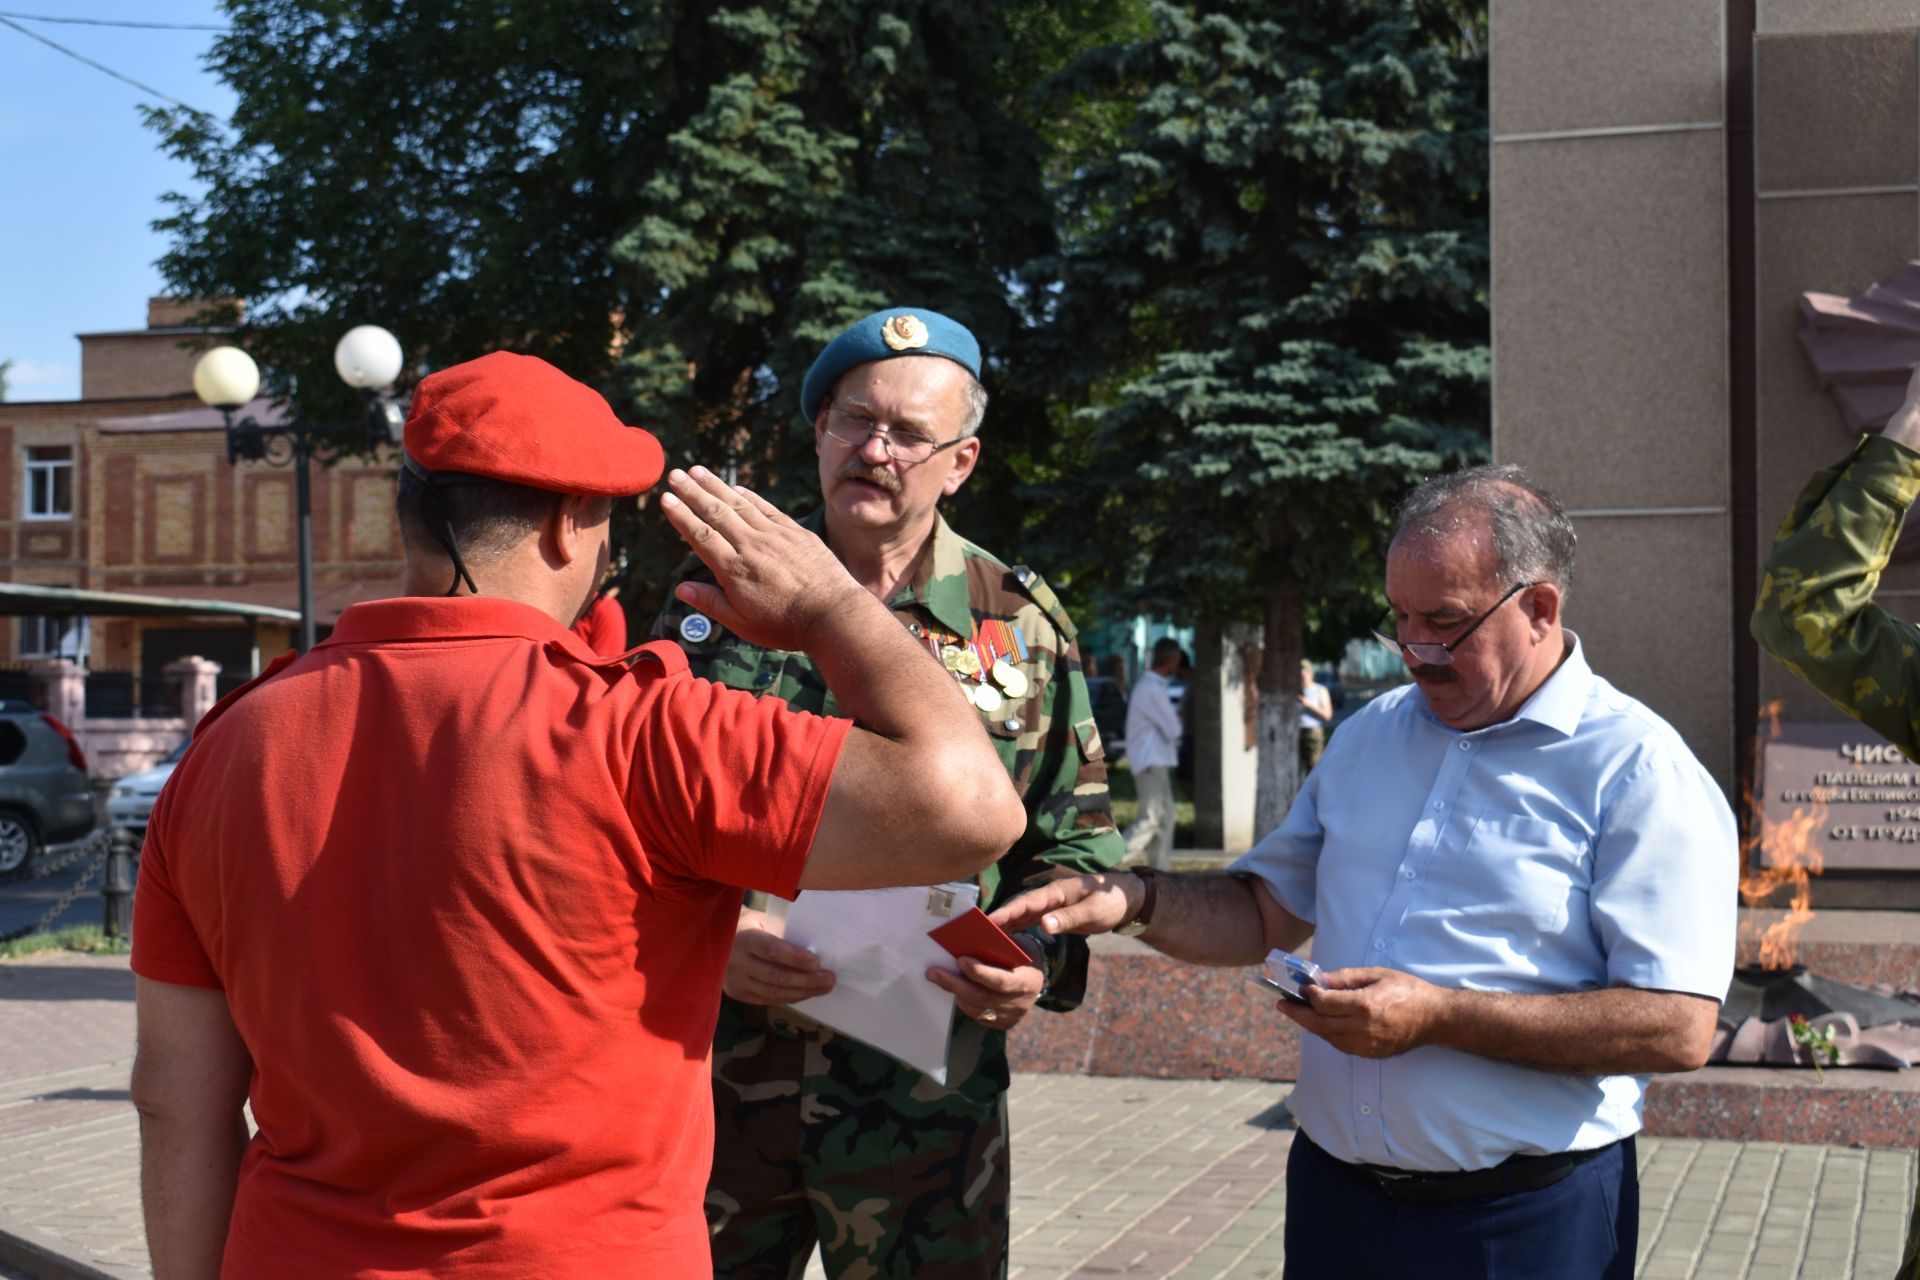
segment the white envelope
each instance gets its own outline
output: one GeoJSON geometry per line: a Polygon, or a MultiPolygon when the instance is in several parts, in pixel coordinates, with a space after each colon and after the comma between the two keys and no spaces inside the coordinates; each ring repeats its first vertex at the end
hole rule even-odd
{"type": "Polygon", "coordinates": [[[978,901],[978,885],[959,883],[938,886],[856,890],[808,890],[791,903],[772,898],[768,914],[770,926],[784,914],[784,938],[813,951],[837,977],[833,991],[792,1006],[799,1012],[836,1031],[874,1047],[919,1070],[938,1083],[946,1084],[948,1048],[954,1005],[953,995],[926,979],[929,966],[958,970],[953,956],[928,935],[928,931],[971,909],[978,901]]]}

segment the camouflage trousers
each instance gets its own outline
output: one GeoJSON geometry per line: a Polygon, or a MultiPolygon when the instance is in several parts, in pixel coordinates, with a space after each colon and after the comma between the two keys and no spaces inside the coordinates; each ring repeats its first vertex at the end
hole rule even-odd
{"type": "Polygon", "coordinates": [[[828,1275],[836,1280],[1003,1280],[1007,1272],[1009,1165],[1005,1096],[1009,1078],[1003,1036],[962,1017],[956,1020],[947,1088],[880,1052],[822,1029],[785,1009],[763,1009],[723,999],[713,1054],[715,1157],[706,1199],[716,1280],[799,1280],[817,1241],[828,1275]]]}

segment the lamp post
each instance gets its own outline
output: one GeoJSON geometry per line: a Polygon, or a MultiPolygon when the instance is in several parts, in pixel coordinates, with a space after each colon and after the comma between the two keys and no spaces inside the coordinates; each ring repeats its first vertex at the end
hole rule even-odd
{"type": "Polygon", "coordinates": [[[313,437],[361,426],[371,447],[399,442],[405,408],[388,393],[401,370],[404,359],[397,338],[380,326],[363,325],[350,330],[335,347],[334,364],[342,380],[363,394],[367,412],[359,423],[310,422],[301,417],[284,424],[264,424],[249,416],[236,419],[235,414],[257,396],[261,380],[256,362],[238,347],[222,346],[209,349],[196,364],[193,375],[194,392],[207,405],[222,412],[229,464],[249,459],[294,468],[296,484],[299,610],[301,618],[298,648],[303,653],[315,644],[316,624],[314,601],[310,471],[313,437]]]}

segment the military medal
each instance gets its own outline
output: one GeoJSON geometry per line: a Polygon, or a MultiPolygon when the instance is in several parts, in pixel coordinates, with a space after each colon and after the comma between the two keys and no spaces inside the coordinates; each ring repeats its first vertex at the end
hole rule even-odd
{"type": "Polygon", "coordinates": [[[1016,667],[1004,658],[994,662],[991,671],[992,679],[1008,699],[1019,700],[1026,695],[1030,687],[1029,679],[1016,667]]]}
{"type": "Polygon", "coordinates": [[[923,640],[961,686],[965,696],[983,714],[993,717],[1007,709],[1009,701],[1026,696],[1032,687],[1030,679],[1013,664],[1012,655],[1019,642],[1017,631],[1003,622],[985,620],[977,622],[973,636],[965,641],[942,632],[937,639],[930,627],[923,640]]]}

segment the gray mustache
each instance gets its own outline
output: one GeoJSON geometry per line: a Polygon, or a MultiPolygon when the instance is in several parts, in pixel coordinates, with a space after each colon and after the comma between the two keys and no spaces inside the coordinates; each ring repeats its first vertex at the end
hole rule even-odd
{"type": "Polygon", "coordinates": [[[855,464],[844,468],[840,478],[857,478],[869,481],[884,488],[891,493],[897,494],[901,488],[899,478],[888,468],[855,464]]]}

